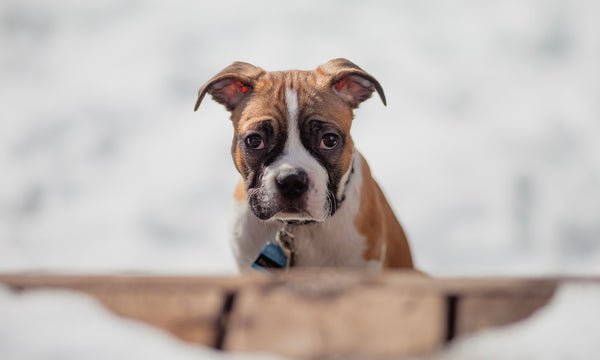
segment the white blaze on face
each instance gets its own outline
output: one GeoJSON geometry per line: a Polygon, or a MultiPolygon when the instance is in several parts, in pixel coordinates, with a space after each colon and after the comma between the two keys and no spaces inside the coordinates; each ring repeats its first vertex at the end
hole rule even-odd
{"type": "Polygon", "coordinates": [[[287,88],[285,94],[285,98],[287,110],[287,137],[283,152],[278,159],[269,166],[266,170],[263,179],[263,184],[272,196],[279,196],[275,183],[277,174],[282,171],[294,169],[303,169],[308,175],[309,187],[306,195],[306,209],[304,209],[307,214],[280,214],[276,215],[277,218],[294,219],[314,219],[318,221],[325,220],[329,213],[329,208],[327,204],[328,178],[328,174],[324,166],[313,157],[304,146],[301,141],[300,132],[298,125],[298,115],[299,111],[297,91],[287,88]]]}

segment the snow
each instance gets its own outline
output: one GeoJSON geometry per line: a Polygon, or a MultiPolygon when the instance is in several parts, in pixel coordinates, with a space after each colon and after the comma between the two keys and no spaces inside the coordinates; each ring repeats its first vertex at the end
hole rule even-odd
{"type": "Polygon", "coordinates": [[[529,318],[516,324],[496,329],[488,330],[457,341],[444,353],[435,358],[439,360],[499,359],[508,360],[543,360],[564,359],[581,360],[595,358],[600,352],[600,310],[597,305],[600,301],[600,285],[594,284],[569,283],[560,287],[547,306],[539,310],[529,318]]]}
{"type": "MultiPolygon", "coordinates": [[[[505,276],[599,275],[600,271],[600,92],[599,2],[580,0],[471,1],[439,2],[421,0],[353,2],[339,0],[290,2],[233,0],[225,2],[149,1],[2,0],[0,8],[0,272],[36,271],[78,273],[144,273],[199,274],[235,272],[234,262],[227,244],[230,202],[237,178],[229,152],[231,133],[227,111],[207,98],[197,113],[192,112],[198,87],[235,59],[253,63],[268,70],[311,69],[333,58],[347,57],[380,80],[389,103],[385,108],[376,98],[360,105],[353,128],[353,137],[407,231],[417,266],[436,276],[505,276]]],[[[16,309],[30,297],[3,294],[2,299],[16,309]]],[[[18,331],[36,331],[37,326],[21,325],[11,322],[18,331]]],[[[52,304],[60,300],[40,294],[31,296],[52,304]]],[[[3,320],[0,330],[5,337],[9,327],[3,320]]],[[[58,297],[75,307],[79,301],[58,297]]],[[[109,342],[119,340],[99,331],[109,342]]]]}
{"type": "Polygon", "coordinates": [[[227,354],[187,344],[164,332],[139,322],[114,316],[93,299],[78,293],[56,290],[38,290],[17,294],[0,286],[0,318],[2,322],[0,329],[0,358],[15,360],[33,360],[54,359],[71,360],[90,359],[144,359],[148,360],[179,359],[211,360],[278,359],[272,355],[227,354]]]}
{"type": "Polygon", "coordinates": [[[352,133],[409,234],[417,265],[434,275],[518,275],[597,274],[600,269],[600,142],[595,141],[600,130],[600,63],[598,3],[585,1],[457,2],[441,3],[424,1],[351,3],[340,1],[291,3],[230,1],[223,5],[176,1],[38,1],[6,0],[0,6],[1,75],[0,170],[0,271],[230,273],[236,270],[227,244],[230,200],[237,178],[229,153],[231,131],[226,110],[207,99],[196,114],[192,111],[198,87],[235,59],[251,62],[268,69],[313,68],[335,57],[348,57],[379,79],[387,93],[388,108],[374,98],[360,107],[352,133]]]}

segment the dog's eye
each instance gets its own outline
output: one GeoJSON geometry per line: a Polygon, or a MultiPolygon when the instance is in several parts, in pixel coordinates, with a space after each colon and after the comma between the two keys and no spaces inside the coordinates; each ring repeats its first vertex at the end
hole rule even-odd
{"type": "Polygon", "coordinates": [[[259,150],[264,148],[265,146],[264,141],[260,135],[258,134],[249,134],[245,139],[245,143],[247,147],[255,150],[259,150]]]}
{"type": "Polygon", "coordinates": [[[335,148],[338,145],[339,141],[339,137],[337,134],[333,133],[328,133],[323,136],[319,146],[320,149],[330,150],[335,148]]]}

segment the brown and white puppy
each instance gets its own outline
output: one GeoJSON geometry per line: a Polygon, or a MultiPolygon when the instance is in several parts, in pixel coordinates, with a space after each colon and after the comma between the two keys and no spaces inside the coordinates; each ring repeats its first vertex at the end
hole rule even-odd
{"type": "Polygon", "coordinates": [[[376,90],[385,105],[385,95],[378,81],[347,59],[334,59],[312,71],[293,71],[269,72],[247,63],[236,62],[220,72],[200,89],[195,107],[196,111],[207,93],[231,112],[234,134],[231,151],[235,165],[242,177],[235,191],[235,217],[233,227],[232,247],[240,270],[249,268],[268,241],[272,242],[283,221],[292,223],[296,253],[295,266],[325,266],[413,268],[412,258],[405,234],[379,187],[372,177],[368,165],[354,146],[350,133],[354,110],[376,90]]]}

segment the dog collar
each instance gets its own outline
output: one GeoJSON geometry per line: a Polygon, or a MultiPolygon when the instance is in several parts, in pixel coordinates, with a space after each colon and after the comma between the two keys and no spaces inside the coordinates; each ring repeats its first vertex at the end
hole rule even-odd
{"type": "Polygon", "coordinates": [[[287,258],[286,265],[286,271],[291,267],[295,265],[296,251],[294,243],[294,236],[292,232],[289,228],[289,223],[284,223],[283,227],[277,232],[275,239],[287,258]]]}
{"type": "Polygon", "coordinates": [[[286,274],[290,267],[295,266],[296,252],[294,241],[294,235],[289,227],[290,223],[284,222],[282,227],[276,234],[274,243],[268,241],[259,255],[253,263],[252,268],[270,275],[274,275],[271,271],[271,269],[285,269],[286,274]]]}
{"type": "Polygon", "coordinates": [[[349,184],[355,172],[355,168],[354,164],[356,155],[355,151],[352,156],[350,171],[349,175],[344,183],[344,188],[341,195],[339,199],[333,194],[332,195],[332,207],[330,212],[330,216],[332,216],[339,208],[346,198],[346,192],[349,184]]]}

